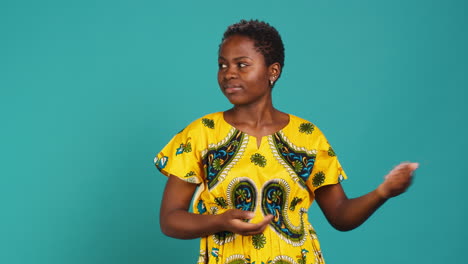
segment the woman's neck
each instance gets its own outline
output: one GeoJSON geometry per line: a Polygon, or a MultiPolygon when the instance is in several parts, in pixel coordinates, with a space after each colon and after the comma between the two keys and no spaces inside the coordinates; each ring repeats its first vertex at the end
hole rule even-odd
{"type": "Polygon", "coordinates": [[[286,114],[274,108],[272,104],[265,103],[267,104],[247,105],[237,105],[230,109],[224,112],[224,120],[239,130],[256,137],[260,139],[264,136],[273,134],[286,126],[289,122],[289,115],[286,114]]]}
{"type": "Polygon", "coordinates": [[[273,107],[271,100],[268,101],[258,102],[254,104],[244,105],[236,105],[231,109],[226,111],[226,117],[231,121],[235,123],[242,123],[251,126],[262,126],[262,125],[274,123],[274,121],[280,112],[273,107]]]}

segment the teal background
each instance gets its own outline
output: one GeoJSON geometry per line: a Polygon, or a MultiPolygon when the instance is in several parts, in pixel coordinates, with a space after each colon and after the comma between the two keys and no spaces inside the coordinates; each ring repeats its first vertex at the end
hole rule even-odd
{"type": "Polygon", "coordinates": [[[178,240],[166,237],[159,230],[158,213],[162,192],[166,179],[153,168],[153,157],[173,135],[191,121],[205,114],[230,108],[229,103],[218,90],[216,78],[218,44],[226,27],[242,18],[256,18],[268,21],[281,32],[286,48],[286,63],[283,74],[274,91],[275,105],[282,110],[310,120],[323,130],[334,147],[350,179],[342,184],[350,197],[364,194],[377,186],[388,171],[401,161],[409,160],[421,163],[413,185],[408,192],[388,202],[367,223],[352,232],[335,231],[314,204],[309,213],[321,240],[323,252],[328,263],[466,263],[467,211],[466,198],[468,131],[467,119],[468,57],[467,2],[462,0],[326,1],[144,1],[60,1],[2,0],[0,4],[0,206],[0,263],[195,263],[198,252],[198,240],[178,240]]]}

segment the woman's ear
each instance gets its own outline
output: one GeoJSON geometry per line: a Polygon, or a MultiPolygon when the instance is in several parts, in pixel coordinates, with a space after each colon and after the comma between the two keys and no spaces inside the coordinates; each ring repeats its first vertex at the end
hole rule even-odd
{"type": "Polygon", "coordinates": [[[274,86],[274,84],[278,79],[281,73],[281,65],[278,63],[274,63],[269,66],[269,74],[270,86],[274,86]]]}

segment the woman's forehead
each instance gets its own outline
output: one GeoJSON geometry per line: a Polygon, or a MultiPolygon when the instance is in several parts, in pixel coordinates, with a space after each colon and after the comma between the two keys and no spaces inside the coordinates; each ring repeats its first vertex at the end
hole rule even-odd
{"type": "Polygon", "coordinates": [[[245,57],[251,57],[252,59],[262,55],[255,46],[255,42],[247,36],[238,35],[234,35],[226,39],[225,39],[220,47],[219,56],[228,59],[228,58],[245,57]]]}

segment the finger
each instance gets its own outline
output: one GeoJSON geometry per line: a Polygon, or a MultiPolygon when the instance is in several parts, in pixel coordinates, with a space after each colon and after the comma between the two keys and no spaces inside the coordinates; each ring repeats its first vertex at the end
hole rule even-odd
{"type": "Polygon", "coordinates": [[[234,232],[243,235],[247,235],[256,234],[262,232],[264,228],[261,225],[257,224],[250,223],[237,220],[235,224],[237,232],[234,232]]]}
{"type": "Polygon", "coordinates": [[[394,178],[396,175],[400,174],[406,164],[404,163],[400,163],[391,170],[389,172],[385,177],[385,179],[394,178]]]}
{"type": "Polygon", "coordinates": [[[243,224],[238,226],[242,228],[242,235],[252,235],[260,233],[262,233],[271,221],[273,218],[273,216],[272,215],[268,215],[264,217],[261,222],[257,223],[247,223],[243,222],[241,223],[243,224]]]}
{"type": "Polygon", "coordinates": [[[391,171],[394,172],[399,172],[404,171],[408,169],[408,165],[411,163],[405,162],[399,164],[391,171]]]}
{"type": "Polygon", "coordinates": [[[270,214],[266,216],[265,217],[263,221],[267,222],[265,223],[268,224],[273,220],[274,216],[270,214]]]}
{"type": "Polygon", "coordinates": [[[414,171],[418,168],[419,164],[417,163],[408,163],[410,164],[406,164],[406,166],[401,170],[399,174],[400,174],[400,178],[403,177],[403,178],[412,177],[414,173],[414,171]]]}
{"type": "Polygon", "coordinates": [[[274,217],[273,215],[268,215],[264,217],[262,221],[258,223],[260,230],[263,232],[264,229],[270,224],[274,217]]]}
{"type": "Polygon", "coordinates": [[[419,167],[419,163],[402,162],[393,168],[385,177],[385,179],[392,178],[406,177],[409,173],[410,177],[412,173],[413,172],[419,167]]]}
{"type": "Polygon", "coordinates": [[[419,163],[413,162],[405,162],[400,164],[402,169],[406,170],[410,170],[412,171],[418,168],[419,167],[419,163]]]}
{"type": "Polygon", "coordinates": [[[260,222],[254,223],[248,223],[251,225],[252,231],[260,230],[265,228],[271,221],[273,218],[273,216],[271,215],[266,215],[260,222]]]}
{"type": "Polygon", "coordinates": [[[419,163],[412,163],[409,165],[409,169],[410,168],[412,172],[419,168],[419,163]]]}
{"type": "Polygon", "coordinates": [[[254,213],[250,211],[246,211],[237,209],[232,209],[232,214],[233,218],[238,219],[243,219],[241,220],[248,219],[252,219],[255,215],[254,213]]]}

